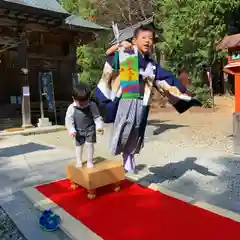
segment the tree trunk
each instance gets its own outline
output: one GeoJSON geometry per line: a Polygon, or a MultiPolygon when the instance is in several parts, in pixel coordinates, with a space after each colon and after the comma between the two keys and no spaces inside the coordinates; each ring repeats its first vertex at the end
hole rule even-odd
{"type": "Polygon", "coordinates": [[[230,96],[231,94],[230,93],[229,78],[227,73],[224,73],[223,76],[224,80],[223,78],[224,84],[224,95],[226,96],[230,96]]]}

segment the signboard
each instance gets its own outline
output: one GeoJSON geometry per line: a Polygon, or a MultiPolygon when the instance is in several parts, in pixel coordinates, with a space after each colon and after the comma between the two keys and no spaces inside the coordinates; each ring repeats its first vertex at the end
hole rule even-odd
{"type": "Polygon", "coordinates": [[[52,72],[42,72],[44,73],[39,73],[39,78],[41,89],[42,95],[45,96],[46,99],[48,103],[48,111],[51,112],[55,112],[55,101],[54,96],[53,83],[52,72]]]}
{"type": "Polygon", "coordinates": [[[240,52],[233,52],[231,56],[231,60],[233,61],[240,60],[240,52]]]}
{"type": "Polygon", "coordinates": [[[76,73],[72,73],[72,82],[73,86],[78,84],[78,74],[76,73]]]}

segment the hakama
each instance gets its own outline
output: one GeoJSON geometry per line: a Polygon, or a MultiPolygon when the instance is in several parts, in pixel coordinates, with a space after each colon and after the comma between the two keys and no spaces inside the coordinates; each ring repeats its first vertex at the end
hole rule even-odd
{"type": "Polygon", "coordinates": [[[113,128],[111,136],[110,150],[113,155],[123,154],[124,167],[128,171],[135,172],[135,166],[134,155],[139,154],[144,145],[144,137],[151,100],[151,94],[153,86],[156,86],[175,108],[180,113],[184,112],[194,105],[199,105],[197,101],[195,101],[184,93],[186,89],[179,81],[148,56],[143,57],[140,53],[139,56],[139,67],[140,99],[121,99],[121,93],[120,80],[119,75],[114,72],[113,56],[108,57],[108,60],[105,64],[102,77],[96,89],[95,95],[101,110],[103,118],[106,123],[113,123],[113,128]]]}

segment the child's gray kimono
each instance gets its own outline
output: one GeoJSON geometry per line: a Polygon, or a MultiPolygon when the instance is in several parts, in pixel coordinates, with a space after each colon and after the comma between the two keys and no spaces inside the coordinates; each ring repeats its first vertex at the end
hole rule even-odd
{"type": "Polygon", "coordinates": [[[91,143],[96,143],[96,130],[98,129],[102,129],[103,125],[102,117],[101,117],[97,106],[94,102],[90,102],[88,106],[84,108],[82,108],[78,107],[76,103],[74,101],[68,108],[66,113],[65,122],[66,127],[70,135],[76,133],[76,146],[78,146],[82,145],[86,142],[91,143]]]}

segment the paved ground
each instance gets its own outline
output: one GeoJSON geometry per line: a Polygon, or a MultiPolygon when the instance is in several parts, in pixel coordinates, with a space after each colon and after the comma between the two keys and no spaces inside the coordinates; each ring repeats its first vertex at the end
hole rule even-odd
{"type": "MultiPolygon", "coordinates": [[[[212,114],[188,113],[181,116],[170,111],[153,116],[149,123],[146,134],[146,144],[141,154],[137,159],[140,171],[138,177],[161,185],[169,189],[194,198],[196,200],[201,200],[240,213],[240,157],[231,155],[232,147],[232,113],[219,114],[212,114]]],[[[66,239],[68,238],[60,233],[52,234],[42,232],[38,227],[37,223],[36,210],[28,204],[18,191],[24,187],[35,185],[44,182],[65,177],[65,164],[74,157],[73,142],[66,132],[59,132],[39,135],[2,137],[0,141],[0,204],[10,215],[14,217],[28,239],[66,239]],[[32,227],[26,225],[27,220],[32,227]],[[38,237],[36,238],[36,231],[38,231],[38,237]],[[26,207],[28,211],[26,216],[26,207]]],[[[96,154],[105,157],[109,157],[108,148],[109,136],[111,132],[107,126],[105,135],[98,138],[96,149],[96,154]]]]}
{"type": "MultiPolygon", "coordinates": [[[[192,197],[198,200],[204,200],[212,204],[216,204],[221,207],[240,212],[240,199],[239,195],[240,185],[240,177],[239,173],[240,163],[240,157],[232,155],[232,113],[226,113],[222,114],[218,113],[188,113],[181,116],[172,112],[166,112],[151,117],[146,134],[146,143],[141,155],[137,157],[137,161],[141,170],[139,174],[141,178],[146,179],[161,184],[167,188],[192,197]]],[[[31,136],[25,138],[30,141],[37,141],[63,149],[73,150],[73,143],[66,132],[58,132],[45,135],[31,136]]],[[[106,157],[111,157],[108,152],[108,144],[111,131],[108,127],[104,136],[100,137],[97,145],[96,154],[106,157]]]]}
{"type": "MultiPolygon", "coordinates": [[[[68,240],[68,237],[60,231],[52,233],[42,231],[38,224],[38,221],[40,214],[35,208],[21,192],[20,189],[30,186],[38,185],[39,183],[53,180],[64,177],[64,167],[69,159],[70,154],[71,156],[71,151],[59,150],[43,145],[28,142],[24,137],[18,136],[14,136],[6,139],[1,138],[0,141],[1,150],[0,148],[0,205],[8,215],[15,223],[20,230],[28,240],[68,240]]],[[[9,240],[15,238],[7,238],[3,240],[9,240]]],[[[5,215],[5,220],[8,220],[5,215]]]]}

